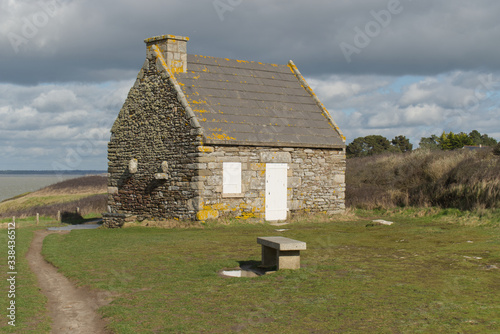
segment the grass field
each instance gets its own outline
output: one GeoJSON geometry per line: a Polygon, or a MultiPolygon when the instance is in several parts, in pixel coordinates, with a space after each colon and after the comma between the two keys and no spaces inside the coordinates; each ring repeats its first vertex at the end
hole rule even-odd
{"type": "Polygon", "coordinates": [[[50,329],[50,319],[46,310],[46,297],[40,293],[37,283],[36,277],[30,270],[25,256],[28,249],[35,230],[40,228],[55,225],[53,220],[42,217],[38,228],[33,218],[16,220],[16,261],[16,290],[15,294],[16,318],[15,327],[7,325],[7,308],[11,299],[8,296],[9,286],[6,279],[11,276],[6,273],[10,271],[7,266],[8,238],[7,229],[0,229],[0,244],[2,248],[0,259],[0,270],[3,274],[2,276],[1,289],[2,293],[0,297],[2,322],[0,328],[0,332],[5,333],[49,333],[50,329]]]}
{"type": "MultiPolygon", "coordinates": [[[[477,208],[474,212],[435,208],[400,208],[389,206],[386,210],[358,211],[335,217],[316,216],[295,217],[282,233],[269,224],[255,224],[226,220],[184,225],[191,227],[170,229],[133,225],[123,229],[80,230],[64,235],[49,235],[44,242],[44,256],[77,284],[89,287],[111,297],[113,302],[99,310],[115,333],[225,333],[229,332],[256,333],[500,333],[500,226],[500,210],[477,208]],[[261,256],[256,237],[280,235],[307,242],[308,249],[302,252],[302,269],[295,271],[286,270],[255,278],[227,278],[217,274],[223,269],[235,268],[244,263],[258,264],[261,256]],[[376,217],[396,222],[391,226],[367,226],[376,217]]],[[[79,186],[80,182],[54,185],[34,194],[19,196],[10,210],[17,213],[16,248],[16,268],[18,272],[16,286],[16,328],[8,327],[6,316],[0,328],[0,333],[50,333],[50,319],[46,310],[46,299],[41,293],[24,257],[35,230],[59,224],[50,215],[56,210],[74,210],[75,204],[85,210],[84,218],[96,217],[104,210],[105,194],[65,203],[47,204],[43,197],[60,196],[64,199],[76,196],[101,193],[105,184],[102,179],[85,179],[86,188],[79,186]],[[36,227],[34,218],[18,219],[39,207],[49,213],[36,227]],[[38,198],[40,206],[22,208],[22,202],[30,198],[38,198]]],[[[0,219],[0,245],[7,245],[6,223],[13,218],[0,219]]],[[[0,270],[7,274],[7,246],[0,254],[0,270]]],[[[7,305],[8,284],[4,279],[0,304],[7,305]]],[[[183,221],[169,226],[182,226],[183,221]]]]}
{"type": "Polygon", "coordinates": [[[298,221],[286,226],[289,231],[277,232],[273,226],[262,224],[207,225],[203,228],[171,229],[136,227],[114,230],[74,231],[67,235],[49,235],[44,243],[44,256],[78,284],[109,292],[115,297],[111,304],[100,309],[101,314],[109,321],[109,328],[118,333],[201,333],[254,332],[278,333],[496,333],[500,331],[500,227],[498,218],[469,217],[456,211],[437,211],[424,213],[408,211],[401,213],[362,212],[355,216],[298,221]],[[255,278],[230,278],[218,276],[218,270],[237,267],[241,262],[260,261],[260,248],[256,241],[257,236],[281,235],[307,242],[308,249],[302,252],[302,269],[295,271],[286,270],[255,278]],[[374,216],[394,220],[395,225],[366,227],[374,216]]]}

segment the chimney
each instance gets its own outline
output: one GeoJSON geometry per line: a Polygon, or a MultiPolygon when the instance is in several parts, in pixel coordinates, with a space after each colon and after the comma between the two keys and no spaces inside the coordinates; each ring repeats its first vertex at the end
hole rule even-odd
{"type": "Polygon", "coordinates": [[[186,37],[172,35],[165,35],[149,38],[144,41],[149,49],[151,46],[156,45],[160,49],[167,64],[167,65],[173,73],[187,73],[187,42],[190,38],[186,37]]]}

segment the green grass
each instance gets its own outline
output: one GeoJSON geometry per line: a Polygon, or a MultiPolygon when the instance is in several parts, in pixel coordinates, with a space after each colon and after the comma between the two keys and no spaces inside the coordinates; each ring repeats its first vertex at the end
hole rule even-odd
{"type": "Polygon", "coordinates": [[[500,329],[500,269],[500,237],[499,222],[492,218],[475,217],[479,222],[472,224],[467,217],[458,217],[456,212],[444,213],[438,210],[422,212],[408,210],[399,212],[383,212],[363,211],[350,220],[342,218],[325,221],[301,221],[288,225],[289,231],[277,232],[269,225],[236,224],[229,226],[211,225],[201,229],[165,229],[136,227],[112,230],[90,230],[74,231],[66,235],[50,235],[44,242],[44,256],[58,267],[67,276],[84,285],[108,292],[116,297],[112,303],[99,310],[109,322],[109,328],[118,333],[152,332],[157,333],[225,333],[229,332],[308,333],[497,333],[500,329]],[[256,242],[257,236],[281,235],[307,242],[308,249],[302,252],[302,269],[295,271],[286,270],[255,278],[226,278],[216,275],[220,269],[237,267],[240,261],[260,261],[260,246],[256,242]],[[396,222],[391,226],[365,226],[374,215],[396,222]]]}
{"type": "MultiPolygon", "coordinates": [[[[16,220],[16,268],[17,272],[16,279],[16,326],[12,327],[7,324],[7,306],[10,301],[8,294],[7,272],[9,271],[7,267],[7,244],[8,239],[7,234],[7,229],[0,229],[0,237],[1,253],[0,270],[4,279],[2,279],[1,288],[2,293],[0,297],[1,311],[1,315],[2,321],[0,327],[0,333],[49,333],[50,329],[50,319],[46,310],[46,298],[38,289],[36,276],[30,270],[25,256],[30,244],[35,230],[42,227],[36,227],[36,221],[33,218],[29,219],[16,220]]],[[[46,226],[51,225],[50,220],[42,219],[39,226],[46,226]]]]}

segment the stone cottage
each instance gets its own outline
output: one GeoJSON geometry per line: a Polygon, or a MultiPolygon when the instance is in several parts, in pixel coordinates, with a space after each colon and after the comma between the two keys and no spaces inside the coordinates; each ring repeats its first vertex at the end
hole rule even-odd
{"type": "Polygon", "coordinates": [[[147,57],[112,128],[108,150],[109,168],[109,213],[105,215],[105,224],[110,227],[122,224],[124,217],[190,219],[203,220],[225,216],[244,218],[253,217],[272,221],[285,219],[293,212],[321,212],[332,214],[344,211],[345,173],[345,138],[331,116],[306,82],[292,61],[285,65],[193,55],[187,54],[187,37],[165,35],[146,39],[147,57]]]}

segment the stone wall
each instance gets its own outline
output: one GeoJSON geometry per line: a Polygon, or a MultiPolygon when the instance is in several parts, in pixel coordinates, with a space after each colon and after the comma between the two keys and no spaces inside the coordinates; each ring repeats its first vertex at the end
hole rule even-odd
{"type": "Polygon", "coordinates": [[[144,217],[158,217],[188,219],[195,219],[196,211],[191,199],[199,197],[199,189],[192,186],[192,181],[197,175],[196,153],[202,137],[192,126],[184,108],[178,100],[178,95],[168,78],[160,74],[161,68],[154,54],[150,52],[134,86],[131,90],[112,129],[112,135],[108,146],[109,174],[108,186],[109,200],[109,212],[144,217]]]}
{"type": "Polygon", "coordinates": [[[218,146],[214,147],[205,147],[204,152],[197,160],[200,168],[196,181],[200,190],[200,197],[195,200],[200,210],[197,215],[197,219],[202,220],[224,216],[230,216],[240,218],[265,218],[265,185],[266,163],[287,163],[289,167],[288,172],[288,209],[291,214],[301,212],[320,212],[330,214],[339,213],[345,211],[345,150],[325,149],[250,147],[241,147],[218,146]],[[223,162],[241,162],[242,170],[242,194],[223,194],[222,188],[223,182],[223,162]]]}

